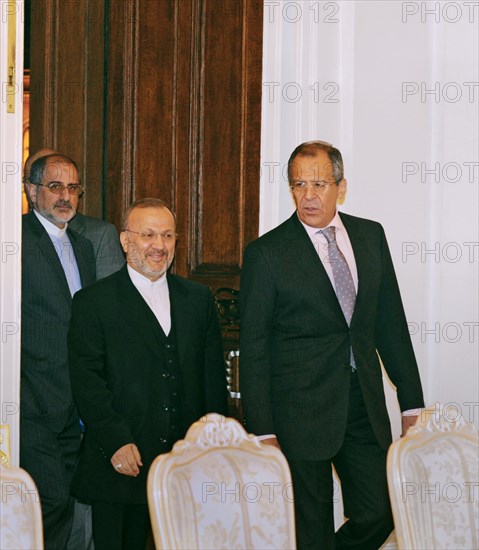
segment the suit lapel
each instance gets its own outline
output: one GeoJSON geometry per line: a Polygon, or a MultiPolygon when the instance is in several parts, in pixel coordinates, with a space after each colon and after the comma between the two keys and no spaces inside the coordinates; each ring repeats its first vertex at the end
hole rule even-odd
{"type": "Polygon", "coordinates": [[[93,248],[89,240],[86,244],[84,237],[83,241],[79,241],[75,233],[75,231],[67,230],[67,233],[74,251],[82,285],[83,287],[96,281],[95,273],[94,256],[93,248]],[[90,244],[90,249],[86,248],[87,243],[90,244]]]}
{"type": "Polygon", "coordinates": [[[60,286],[62,292],[68,300],[71,300],[71,296],[67,280],[64,271],[57,253],[49,235],[38,219],[33,211],[25,216],[29,223],[33,233],[37,237],[38,246],[47,263],[55,276],[59,280],[60,286]]]}
{"type": "Polygon", "coordinates": [[[176,340],[178,349],[178,356],[181,368],[184,364],[185,354],[188,347],[189,330],[191,319],[191,305],[189,301],[189,295],[185,288],[180,286],[175,278],[168,274],[167,277],[169,290],[171,313],[172,321],[175,327],[176,340]]]}
{"type": "Polygon", "coordinates": [[[314,288],[320,295],[323,303],[327,305],[336,316],[344,317],[335,292],[328,275],[309,236],[299,220],[295,211],[287,226],[285,236],[287,240],[285,246],[291,246],[295,256],[293,259],[294,264],[302,271],[302,276],[303,280],[311,281],[314,288]]]}
{"type": "Polygon", "coordinates": [[[154,351],[161,353],[161,349],[159,344],[164,334],[160,325],[155,315],[132,282],[128,274],[126,264],[119,273],[118,286],[118,302],[120,306],[121,315],[125,322],[130,326],[131,332],[138,334],[138,341],[143,343],[154,351]]]}
{"type": "Polygon", "coordinates": [[[362,230],[359,224],[355,223],[355,219],[340,213],[341,218],[349,236],[355,259],[358,277],[358,290],[353,315],[351,321],[353,323],[355,315],[365,301],[367,295],[370,278],[370,267],[371,252],[368,245],[368,241],[367,237],[362,230]]]}

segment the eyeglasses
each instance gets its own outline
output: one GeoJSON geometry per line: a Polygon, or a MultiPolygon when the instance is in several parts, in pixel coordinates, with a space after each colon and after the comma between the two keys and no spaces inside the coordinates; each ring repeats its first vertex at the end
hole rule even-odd
{"type": "Polygon", "coordinates": [[[148,229],[140,231],[141,232],[125,229],[123,231],[137,234],[144,242],[150,243],[155,242],[160,235],[165,242],[171,243],[175,241],[178,235],[171,231],[160,232],[148,229]]]}
{"type": "Polygon", "coordinates": [[[329,187],[333,186],[338,184],[340,180],[332,182],[318,181],[314,181],[309,184],[304,181],[296,180],[290,183],[290,187],[293,192],[300,193],[305,192],[309,185],[315,193],[323,193],[327,191],[329,187]]]}
{"type": "Polygon", "coordinates": [[[83,187],[81,184],[71,183],[65,186],[60,182],[52,181],[46,184],[36,183],[34,185],[42,186],[48,188],[51,193],[55,194],[60,195],[67,189],[71,195],[80,195],[83,191],[83,187]]]}

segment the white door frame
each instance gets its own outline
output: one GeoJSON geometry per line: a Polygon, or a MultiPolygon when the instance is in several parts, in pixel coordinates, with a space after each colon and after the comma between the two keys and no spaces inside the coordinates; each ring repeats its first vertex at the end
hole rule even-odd
{"type": "Polygon", "coordinates": [[[0,453],[0,458],[15,466],[19,465],[19,416],[20,394],[20,341],[21,299],[21,266],[22,158],[23,110],[23,66],[24,0],[0,0],[0,75],[1,91],[0,114],[0,236],[1,250],[0,273],[0,326],[1,330],[0,351],[0,453]],[[9,67],[13,61],[14,70],[13,76],[9,67]],[[12,88],[7,90],[10,75],[12,88]]]}

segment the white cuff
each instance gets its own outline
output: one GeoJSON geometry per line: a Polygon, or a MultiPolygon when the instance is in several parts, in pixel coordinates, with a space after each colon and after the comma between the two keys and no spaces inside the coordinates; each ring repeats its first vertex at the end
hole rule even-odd
{"type": "Polygon", "coordinates": [[[420,413],[421,409],[419,408],[415,409],[412,409],[406,410],[402,412],[402,416],[418,416],[420,413]]]}

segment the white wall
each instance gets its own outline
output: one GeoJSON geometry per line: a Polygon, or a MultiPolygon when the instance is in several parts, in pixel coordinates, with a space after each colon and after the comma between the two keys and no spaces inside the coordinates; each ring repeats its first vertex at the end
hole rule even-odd
{"type": "MultiPolygon", "coordinates": [[[[385,227],[398,276],[423,381],[426,403],[451,403],[447,415],[453,420],[460,413],[479,424],[478,371],[478,190],[479,174],[478,151],[479,86],[478,39],[479,2],[321,1],[265,0],[260,233],[264,233],[288,217],[295,210],[282,171],[294,146],[308,139],[322,139],[333,142],[343,153],[349,190],[342,211],[380,221],[385,227]]],[[[399,416],[396,404],[389,398],[396,436],[399,416]]]]}

